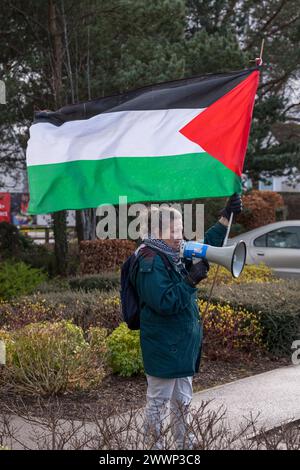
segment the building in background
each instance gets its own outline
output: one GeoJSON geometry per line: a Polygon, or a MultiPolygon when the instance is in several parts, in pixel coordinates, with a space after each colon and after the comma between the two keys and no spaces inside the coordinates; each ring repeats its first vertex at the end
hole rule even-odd
{"type": "Polygon", "coordinates": [[[290,175],[276,176],[266,176],[262,174],[264,180],[260,180],[258,190],[266,190],[280,192],[291,192],[295,193],[300,192],[300,173],[298,173],[296,168],[291,169],[286,171],[290,175]]]}

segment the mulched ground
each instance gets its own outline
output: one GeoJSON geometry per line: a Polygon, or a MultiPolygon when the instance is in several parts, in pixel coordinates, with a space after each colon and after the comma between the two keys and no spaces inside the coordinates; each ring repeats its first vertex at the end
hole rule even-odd
{"type": "MultiPolygon", "coordinates": [[[[23,396],[21,397],[12,392],[4,391],[0,391],[0,412],[7,410],[8,407],[16,411],[16,407],[25,409],[29,412],[36,416],[44,415],[48,409],[55,407],[59,407],[59,414],[66,419],[73,419],[88,418],[103,412],[108,413],[124,412],[133,409],[139,408],[145,405],[146,385],[147,387],[146,378],[142,376],[126,378],[110,375],[105,378],[99,388],[93,392],[75,393],[62,395],[57,398],[39,399],[23,396]]],[[[268,371],[283,366],[290,365],[290,359],[283,359],[273,360],[265,357],[242,363],[238,361],[233,362],[213,361],[203,358],[201,365],[200,372],[194,376],[193,385],[194,392],[202,390],[233,381],[238,379],[268,371]]]]}

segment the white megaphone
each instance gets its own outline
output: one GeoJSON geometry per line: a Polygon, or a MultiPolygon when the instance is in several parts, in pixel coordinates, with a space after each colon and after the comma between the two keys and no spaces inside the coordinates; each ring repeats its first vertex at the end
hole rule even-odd
{"type": "Polygon", "coordinates": [[[204,258],[211,262],[213,262],[223,266],[230,271],[233,277],[238,278],[242,271],[245,264],[246,256],[246,245],[244,241],[239,241],[236,245],[221,247],[217,247],[199,242],[189,241],[182,241],[180,249],[180,257],[191,260],[195,258],[204,258]]]}

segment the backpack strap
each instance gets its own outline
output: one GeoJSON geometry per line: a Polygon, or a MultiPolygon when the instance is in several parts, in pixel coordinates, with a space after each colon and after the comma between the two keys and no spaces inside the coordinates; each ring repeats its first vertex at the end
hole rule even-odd
{"type": "Polygon", "coordinates": [[[135,282],[136,270],[138,265],[137,261],[140,259],[146,260],[145,267],[142,269],[146,272],[151,271],[153,262],[156,255],[157,254],[160,256],[168,272],[169,272],[174,268],[172,263],[168,256],[160,251],[148,246],[145,246],[140,248],[136,255],[133,263],[132,264],[132,272],[133,274],[131,278],[133,283],[135,282]]]}
{"type": "Polygon", "coordinates": [[[161,257],[161,258],[167,270],[170,271],[173,269],[173,265],[171,261],[167,255],[166,255],[162,252],[158,250],[155,250],[155,248],[146,247],[153,253],[154,251],[154,254],[153,259],[156,253],[157,254],[161,257]]]}
{"type": "Polygon", "coordinates": [[[136,278],[138,270],[139,264],[139,260],[142,259],[147,261],[145,268],[142,270],[145,272],[150,272],[152,269],[153,262],[156,255],[157,254],[160,256],[169,274],[174,267],[173,267],[172,263],[168,257],[163,253],[157,250],[151,248],[147,246],[143,246],[138,251],[133,254],[132,259],[130,263],[129,270],[129,278],[130,282],[134,289],[136,289],[136,278]]]}

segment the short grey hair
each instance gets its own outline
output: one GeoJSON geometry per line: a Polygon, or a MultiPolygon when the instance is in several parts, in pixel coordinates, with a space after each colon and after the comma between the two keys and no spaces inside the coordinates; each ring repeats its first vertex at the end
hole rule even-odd
{"type": "Polygon", "coordinates": [[[171,206],[165,204],[161,204],[163,205],[155,206],[151,205],[144,213],[144,230],[141,238],[148,238],[152,236],[157,237],[164,233],[166,229],[170,230],[170,226],[172,221],[180,220],[182,225],[182,214],[181,209],[179,204],[171,206]]]}

